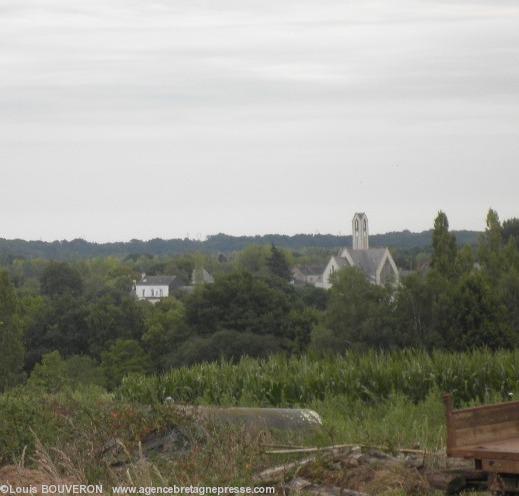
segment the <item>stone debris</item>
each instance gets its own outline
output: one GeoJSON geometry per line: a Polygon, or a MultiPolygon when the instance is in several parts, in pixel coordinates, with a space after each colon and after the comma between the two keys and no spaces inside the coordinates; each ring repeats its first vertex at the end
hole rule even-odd
{"type": "MultiPolygon", "coordinates": [[[[394,453],[372,448],[352,445],[341,445],[322,448],[299,448],[292,450],[292,454],[303,453],[315,453],[311,457],[266,469],[255,477],[254,482],[277,485],[285,494],[306,494],[328,496],[361,496],[386,494],[390,491],[396,491],[408,495],[421,495],[434,494],[434,490],[440,490],[447,494],[454,494],[464,489],[475,490],[486,490],[486,476],[485,472],[464,468],[441,470],[432,470],[427,467],[425,461],[425,452],[418,450],[404,450],[394,453]]],[[[286,446],[284,450],[270,450],[270,453],[286,454],[290,451],[286,446]]]]}

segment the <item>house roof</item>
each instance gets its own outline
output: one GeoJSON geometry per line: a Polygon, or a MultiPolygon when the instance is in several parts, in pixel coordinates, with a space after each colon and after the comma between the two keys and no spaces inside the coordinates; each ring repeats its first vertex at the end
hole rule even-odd
{"type": "Polygon", "coordinates": [[[354,262],[354,264],[371,277],[375,277],[378,269],[386,253],[386,248],[372,248],[368,249],[359,249],[361,250],[346,249],[354,262]]]}
{"type": "Polygon", "coordinates": [[[320,266],[314,265],[312,266],[297,266],[293,269],[295,270],[299,270],[303,275],[307,276],[314,275],[321,275],[324,269],[324,266],[320,266]]]}
{"type": "Polygon", "coordinates": [[[176,276],[159,275],[157,276],[146,276],[141,279],[141,281],[137,282],[137,286],[168,286],[176,280],[176,276]]]}

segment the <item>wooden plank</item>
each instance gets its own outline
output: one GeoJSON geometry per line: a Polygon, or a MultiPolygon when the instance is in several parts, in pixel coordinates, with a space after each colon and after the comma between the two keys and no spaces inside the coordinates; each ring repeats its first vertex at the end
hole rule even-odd
{"type": "MultiPolygon", "coordinates": [[[[475,411],[482,411],[500,408],[505,405],[517,408],[519,408],[519,401],[512,401],[508,402],[496,403],[472,407],[452,410],[452,413],[455,414],[462,412],[475,411]]],[[[448,396],[453,396],[451,395],[445,395],[448,396]]]]}
{"type": "MultiPolygon", "coordinates": [[[[458,429],[456,431],[456,447],[471,446],[493,442],[498,442],[519,439],[519,420],[515,420],[513,421],[500,423],[498,424],[482,425],[478,427],[458,429]]],[[[519,443],[514,442],[514,449],[519,450],[519,443]]]]}
{"type": "Polygon", "coordinates": [[[452,422],[453,402],[453,398],[451,394],[447,394],[443,396],[445,408],[446,421],[447,433],[447,455],[449,456],[451,451],[456,447],[456,432],[453,426],[452,422]]]}
{"type": "Polygon", "coordinates": [[[498,473],[519,474],[519,461],[510,460],[488,459],[487,461],[485,458],[482,462],[482,468],[484,471],[498,473]]]}
{"type": "Polygon", "coordinates": [[[483,449],[469,446],[467,447],[455,448],[450,451],[449,456],[453,457],[466,458],[472,458],[481,460],[488,459],[513,460],[519,461],[519,452],[515,451],[505,452],[493,449],[483,449]]]}
{"type": "Polygon", "coordinates": [[[253,481],[256,483],[272,483],[281,482],[290,477],[293,472],[297,469],[299,469],[315,461],[316,456],[296,461],[267,469],[258,474],[253,477],[253,481]]]}
{"type": "Polygon", "coordinates": [[[515,467],[514,462],[519,461],[519,401],[488,405],[465,409],[453,410],[452,395],[445,395],[444,400],[446,411],[447,435],[447,456],[456,456],[491,462],[495,465],[498,459],[511,468],[515,467]]]}
{"type": "Polygon", "coordinates": [[[452,412],[451,418],[454,428],[475,427],[481,425],[490,425],[515,420],[519,420],[519,406],[514,401],[514,404],[505,403],[500,406],[494,406],[493,408],[484,410],[460,410],[452,412]]]}
{"type": "Polygon", "coordinates": [[[361,447],[357,444],[350,444],[345,444],[335,445],[323,447],[303,447],[287,449],[273,449],[264,451],[267,454],[297,454],[304,453],[327,452],[331,452],[336,451],[347,450],[351,451],[351,449],[357,447],[361,447]]]}

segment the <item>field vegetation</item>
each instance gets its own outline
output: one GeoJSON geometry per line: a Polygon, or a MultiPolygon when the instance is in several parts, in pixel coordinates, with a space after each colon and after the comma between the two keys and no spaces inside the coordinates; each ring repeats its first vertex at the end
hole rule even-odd
{"type": "Polygon", "coordinates": [[[129,375],[113,393],[108,393],[100,386],[55,381],[64,371],[53,363],[46,362],[28,384],[0,396],[0,460],[5,463],[18,459],[24,451],[33,455],[37,438],[44,444],[63,445],[85,430],[98,433],[101,444],[115,435],[133,448],[151,431],[164,429],[178,420],[168,407],[167,403],[230,406],[311,407],[323,416],[324,430],[316,439],[291,441],[323,444],[358,443],[391,447],[420,447],[435,451],[444,449],[444,417],[442,393],[448,391],[454,393],[458,407],[507,400],[519,393],[519,357],[517,351],[495,352],[484,350],[462,353],[437,352],[432,354],[408,350],[404,352],[378,353],[353,353],[345,357],[313,358],[309,357],[288,359],[279,356],[264,360],[246,358],[235,364],[222,362],[181,368],[159,376],[129,375]]]}
{"type": "Polygon", "coordinates": [[[292,284],[290,270],[295,265],[321,263],[330,252],[314,249],[296,252],[272,246],[250,246],[238,253],[216,255],[200,253],[177,256],[132,255],[122,258],[86,259],[67,263],[12,255],[3,257],[0,284],[0,464],[24,464],[79,481],[147,481],[155,483],[236,483],[250,481],[253,474],[270,462],[263,455],[264,435],[205,426],[202,437],[193,422],[181,417],[167,403],[182,404],[294,407],[314,408],[323,418],[324,430],[312,439],[284,439],[295,444],[359,443],[387,447],[419,447],[435,453],[443,451],[445,439],[442,393],[454,393],[457,407],[506,400],[519,395],[519,222],[516,218],[502,223],[492,209],[487,215],[487,228],[476,246],[459,245],[442,211],[435,220],[430,250],[398,253],[414,270],[397,286],[380,287],[370,284],[358,269],[340,270],[330,291],[292,284]],[[155,305],[137,300],[130,290],[141,273],[176,275],[183,284],[189,284],[193,270],[204,267],[215,275],[215,283],[179,292],[155,305]],[[151,437],[162,435],[178,427],[189,434],[192,449],[184,456],[166,458],[140,452],[151,437]]]}

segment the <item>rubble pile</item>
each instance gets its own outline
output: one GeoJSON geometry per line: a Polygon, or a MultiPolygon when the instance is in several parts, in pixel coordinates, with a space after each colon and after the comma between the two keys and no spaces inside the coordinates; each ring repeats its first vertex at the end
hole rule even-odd
{"type": "MultiPolygon", "coordinates": [[[[418,450],[403,450],[395,454],[372,448],[344,445],[339,447],[319,448],[293,451],[299,452],[315,450],[316,455],[267,469],[256,475],[254,483],[275,484],[286,494],[305,494],[327,496],[361,496],[391,494],[396,491],[408,495],[428,495],[439,489],[447,494],[455,494],[462,490],[486,490],[486,475],[472,469],[460,461],[457,468],[439,470],[430,468],[432,464],[426,463],[425,453],[418,450]]],[[[270,453],[283,453],[275,450],[270,453]]]]}

